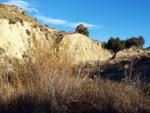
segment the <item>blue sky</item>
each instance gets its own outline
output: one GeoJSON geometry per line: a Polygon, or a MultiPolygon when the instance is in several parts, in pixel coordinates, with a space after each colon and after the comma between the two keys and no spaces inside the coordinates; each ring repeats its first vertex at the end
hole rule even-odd
{"type": "Polygon", "coordinates": [[[48,24],[51,27],[55,27],[57,30],[72,31],[72,29],[75,31],[76,26],[81,23],[88,27],[90,34],[89,38],[93,39],[94,38],[98,40],[100,36],[101,41],[107,41],[110,37],[114,37],[114,38],[118,37],[123,40],[125,40],[134,36],[136,37],[143,36],[145,40],[145,44],[144,47],[146,47],[150,46],[150,0],[1,0],[1,2],[9,4],[17,5],[17,6],[22,8],[23,9],[30,15],[34,18],[35,18],[40,22],[44,24],[48,24]]]}

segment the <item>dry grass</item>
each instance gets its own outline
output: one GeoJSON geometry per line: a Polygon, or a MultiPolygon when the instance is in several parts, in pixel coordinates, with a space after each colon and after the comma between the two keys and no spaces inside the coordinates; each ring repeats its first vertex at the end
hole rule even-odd
{"type": "MultiPolygon", "coordinates": [[[[1,64],[0,89],[0,112],[11,113],[33,113],[31,112],[38,113],[61,113],[65,112],[76,113],[122,113],[122,112],[127,113],[131,112],[136,113],[145,113],[150,111],[150,95],[144,93],[138,88],[135,85],[115,82],[109,80],[105,80],[105,81],[98,77],[96,77],[93,79],[88,78],[88,75],[83,74],[81,69],[75,70],[78,71],[75,75],[74,71],[74,65],[71,63],[72,59],[69,54],[64,54],[64,51],[56,52],[54,47],[45,46],[48,44],[41,44],[42,42],[38,42],[33,36],[34,44],[35,45],[29,46],[29,50],[24,55],[24,60],[20,64],[19,60],[14,58],[11,64],[13,68],[9,73],[7,69],[8,63],[1,64]]],[[[64,50],[67,52],[68,44],[62,45],[64,50]]]]}
{"type": "Polygon", "coordinates": [[[1,3],[0,4],[0,19],[6,18],[9,19],[13,19],[18,18],[23,20],[30,21],[34,23],[38,23],[39,22],[35,20],[37,19],[34,19],[30,16],[27,14],[26,13],[26,12],[20,9],[19,11],[18,7],[14,6],[1,3]]]}

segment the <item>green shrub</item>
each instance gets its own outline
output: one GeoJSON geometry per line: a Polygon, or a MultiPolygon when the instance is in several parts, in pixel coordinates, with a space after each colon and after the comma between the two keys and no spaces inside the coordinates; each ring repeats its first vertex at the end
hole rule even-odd
{"type": "Polygon", "coordinates": [[[115,40],[113,37],[111,37],[108,42],[107,47],[106,45],[107,49],[111,49],[115,52],[117,52],[123,49],[124,49],[124,47],[119,37],[118,36],[115,40]]]}
{"type": "Polygon", "coordinates": [[[143,37],[144,36],[139,36],[138,38],[134,37],[131,38],[126,40],[120,40],[120,39],[118,36],[116,39],[112,37],[110,37],[110,40],[109,38],[108,43],[104,42],[102,42],[102,47],[113,50],[115,52],[117,52],[121,50],[126,49],[132,46],[141,47],[143,47],[145,41],[143,37]]]}
{"type": "Polygon", "coordinates": [[[126,42],[126,47],[128,48],[132,46],[143,47],[145,41],[143,37],[144,36],[139,36],[139,38],[133,37],[131,39],[127,39],[126,42]]]}
{"type": "Polygon", "coordinates": [[[89,32],[87,27],[83,27],[85,26],[82,24],[81,24],[77,26],[76,31],[77,32],[86,36],[89,37],[89,32]]]}
{"type": "Polygon", "coordinates": [[[104,40],[102,43],[102,46],[103,48],[107,48],[107,44],[108,45],[104,40]]]}

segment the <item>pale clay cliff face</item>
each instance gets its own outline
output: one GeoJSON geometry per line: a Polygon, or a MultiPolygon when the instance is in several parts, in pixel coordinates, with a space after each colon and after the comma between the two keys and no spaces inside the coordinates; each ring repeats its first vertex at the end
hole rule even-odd
{"type": "MultiPolygon", "coordinates": [[[[9,24],[9,20],[5,19],[0,19],[0,48],[4,49],[7,56],[12,57],[16,57],[20,59],[22,58],[22,54],[25,50],[26,52],[27,46],[28,48],[29,41],[29,39],[32,45],[32,37],[34,33],[37,39],[43,41],[41,40],[46,40],[45,36],[45,32],[40,31],[40,29],[39,28],[35,28],[33,27],[33,23],[27,21],[23,21],[23,25],[19,22],[18,22],[15,24],[9,24]],[[26,32],[27,29],[30,33],[30,35],[29,36],[26,32]]],[[[50,29],[51,34],[55,34],[53,33],[57,31],[55,30],[54,30],[50,29]]]]}
{"type": "MultiPolygon", "coordinates": [[[[11,58],[14,57],[21,59],[22,59],[22,54],[27,50],[29,43],[29,39],[31,43],[30,42],[31,46],[33,42],[32,36],[33,38],[33,34],[35,34],[37,39],[41,41],[40,42],[44,41],[46,42],[50,42],[52,40],[52,36],[54,36],[58,31],[54,29],[50,28],[46,28],[49,29],[45,31],[41,31],[39,27],[35,28],[33,24],[33,23],[27,21],[23,21],[23,25],[19,22],[14,23],[16,24],[9,24],[9,20],[5,19],[0,19],[0,47],[2,51],[6,51],[4,52],[0,52],[1,53],[0,56],[2,56],[4,54],[11,58]],[[30,36],[26,31],[27,29],[30,33],[30,36]],[[44,35],[48,32],[48,36],[44,35]]],[[[106,50],[102,49],[101,45],[99,45],[87,37],[83,35],[74,33],[76,34],[73,34],[65,35],[59,44],[64,43],[68,41],[68,47],[67,54],[70,53],[72,53],[72,57],[74,58],[76,63],[81,61],[82,62],[91,61],[95,61],[99,60],[102,61],[110,59],[112,56],[112,54],[106,50]]],[[[59,51],[64,51],[61,47],[57,46],[59,47],[59,51]]]]}
{"type": "Polygon", "coordinates": [[[107,60],[111,58],[113,56],[109,51],[105,50],[102,48],[100,43],[98,44],[87,37],[83,35],[79,34],[74,34],[70,35],[63,36],[65,37],[63,38],[61,43],[65,42],[69,42],[70,43],[68,48],[68,52],[74,53],[71,55],[75,58],[77,62],[92,62],[100,60],[101,61],[107,60]]]}

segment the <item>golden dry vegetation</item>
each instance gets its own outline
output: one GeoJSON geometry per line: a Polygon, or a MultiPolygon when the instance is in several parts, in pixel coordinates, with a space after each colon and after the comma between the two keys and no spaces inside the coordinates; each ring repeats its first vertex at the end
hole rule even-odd
{"type": "Polygon", "coordinates": [[[28,50],[23,56],[24,57],[23,62],[15,58],[10,61],[0,64],[1,68],[0,77],[0,112],[4,113],[66,113],[127,113],[149,113],[150,109],[150,96],[147,92],[143,92],[139,87],[139,83],[129,84],[120,82],[116,82],[108,80],[104,80],[98,76],[91,79],[88,74],[85,74],[83,70],[79,67],[72,64],[72,59],[69,54],[64,54],[64,52],[67,52],[68,47],[67,43],[61,45],[64,51],[58,51],[52,46],[45,46],[48,44],[42,44],[33,36],[34,42],[34,47],[29,45],[28,50]],[[8,67],[12,67],[10,68],[8,72],[8,67]]]}

